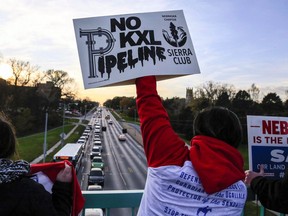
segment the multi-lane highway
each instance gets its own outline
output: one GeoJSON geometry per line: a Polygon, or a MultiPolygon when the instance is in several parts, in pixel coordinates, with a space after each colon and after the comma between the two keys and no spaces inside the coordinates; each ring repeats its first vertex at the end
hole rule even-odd
{"type": "MultiPolygon", "coordinates": [[[[100,135],[103,149],[102,156],[104,163],[104,169],[105,177],[103,190],[121,190],[144,189],[147,171],[147,164],[142,145],[136,141],[127,133],[125,133],[126,140],[121,142],[118,138],[119,134],[122,134],[123,129],[119,122],[117,121],[109,111],[102,107],[102,111],[101,115],[93,114],[90,118],[96,122],[100,123],[101,127],[106,127],[106,131],[101,130],[100,135]],[[104,118],[108,115],[113,122],[109,124],[107,119],[104,118]]],[[[94,128],[93,124],[89,138],[85,146],[84,155],[82,158],[82,163],[81,168],[78,172],[78,177],[82,190],[87,190],[88,184],[88,177],[91,167],[90,153],[93,146],[94,128]]],[[[130,127],[129,130],[135,130],[134,133],[138,133],[137,128],[130,127]]],[[[125,215],[126,213],[118,211],[117,215],[125,215]]]]}

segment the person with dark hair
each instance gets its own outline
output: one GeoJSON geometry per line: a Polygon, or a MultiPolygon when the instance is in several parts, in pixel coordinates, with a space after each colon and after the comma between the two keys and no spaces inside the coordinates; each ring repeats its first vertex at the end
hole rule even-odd
{"type": "Polygon", "coordinates": [[[13,161],[12,159],[16,152],[16,146],[17,142],[14,127],[3,113],[0,113],[0,215],[11,216],[63,216],[67,216],[71,214],[72,196],[72,177],[71,166],[65,165],[65,168],[60,171],[57,175],[56,180],[52,188],[52,195],[44,189],[43,185],[36,182],[30,178],[30,165],[27,161],[21,160],[13,161]]]}
{"type": "Polygon", "coordinates": [[[146,183],[140,206],[138,212],[138,216],[181,215],[231,215],[235,216],[241,214],[246,201],[247,193],[246,185],[244,183],[245,174],[243,168],[244,163],[240,152],[236,149],[242,141],[242,129],[238,118],[234,113],[227,109],[222,107],[212,107],[205,109],[198,113],[193,123],[194,136],[191,141],[190,150],[185,143],[174,131],[170,123],[168,115],[157,92],[155,76],[148,76],[135,79],[137,96],[136,100],[143,140],[144,150],[147,158],[148,168],[146,183]]]}
{"type": "Polygon", "coordinates": [[[264,207],[275,211],[278,212],[287,214],[288,212],[288,192],[287,194],[288,188],[288,170],[286,170],[284,177],[285,178],[277,179],[269,179],[265,177],[264,170],[264,166],[262,165],[260,166],[260,170],[259,172],[255,172],[251,170],[246,170],[245,173],[246,175],[245,182],[250,188],[257,196],[257,198],[261,203],[264,207]]]}

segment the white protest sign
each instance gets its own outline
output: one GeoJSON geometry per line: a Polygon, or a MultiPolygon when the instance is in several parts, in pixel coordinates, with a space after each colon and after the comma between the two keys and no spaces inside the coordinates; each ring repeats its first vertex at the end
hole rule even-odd
{"type": "Polygon", "coordinates": [[[150,75],[156,75],[158,80],[160,80],[187,75],[195,74],[200,72],[193,45],[182,10],[172,11],[145,13],[98,17],[74,19],[73,21],[84,85],[85,89],[106,86],[110,86],[130,84],[134,83],[135,78],[150,75]]]}
{"type": "Polygon", "coordinates": [[[264,164],[265,173],[267,176],[281,178],[283,177],[288,161],[288,117],[260,116],[247,116],[248,143],[249,159],[249,168],[255,171],[259,171],[260,164],[264,164]]]}

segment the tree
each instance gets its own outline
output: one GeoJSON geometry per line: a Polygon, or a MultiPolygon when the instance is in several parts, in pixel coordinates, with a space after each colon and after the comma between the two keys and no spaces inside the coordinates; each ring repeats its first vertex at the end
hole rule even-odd
{"type": "Polygon", "coordinates": [[[236,94],[234,100],[233,98],[232,105],[233,109],[238,115],[243,117],[244,116],[248,113],[252,106],[253,102],[250,95],[247,91],[243,90],[239,90],[236,94]]]}
{"type": "Polygon", "coordinates": [[[217,104],[215,103],[224,92],[227,94],[228,98],[232,98],[235,93],[234,86],[232,85],[215,83],[211,81],[209,81],[195,91],[194,99],[197,98],[205,98],[205,101],[209,103],[208,104],[209,106],[217,104]]]}
{"type": "Polygon", "coordinates": [[[195,112],[199,111],[207,107],[211,106],[211,104],[208,98],[202,97],[197,97],[199,98],[195,98],[190,102],[189,107],[191,107],[191,109],[194,113],[195,112]]]}
{"type": "Polygon", "coordinates": [[[261,104],[266,115],[267,114],[271,114],[276,115],[280,114],[283,110],[283,105],[282,101],[279,96],[275,93],[268,93],[263,99],[261,104]]]}
{"type": "Polygon", "coordinates": [[[125,110],[129,109],[127,108],[135,107],[135,105],[136,103],[134,98],[132,97],[122,97],[122,98],[119,102],[120,109],[125,110]]]}
{"type": "Polygon", "coordinates": [[[72,93],[75,92],[75,87],[73,88],[73,92],[69,86],[70,84],[71,86],[74,82],[74,79],[69,77],[69,75],[67,72],[60,70],[56,70],[50,69],[45,72],[45,76],[46,80],[51,82],[53,83],[55,87],[57,87],[61,89],[61,95],[65,97],[70,97],[74,98],[76,96],[72,93]]]}
{"type": "Polygon", "coordinates": [[[17,113],[17,115],[15,115],[12,117],[13,121],[13,123],[17,129],[17,134],[21,136],[25,135],[26,134],[32,133],[34,128],[34,121],[35,119],[29,108],[21,108],[17,113]]]}
{"type": "Polygon", "coordinates": [[[225,108],[230,108],[231,106],[231,102],[229,98],[229,96],[227,92],[222,92],[222,94],[220,94],[215,103],[215,105],[220,106],[227,107],[225,108]]]}
{"type": "Polygon", "coordinates": [[[74,79],[72,82],[67,85],[65,85],[61,91],[62,95],[62,98],[64,98],[74,101],[76,96],[78,93],[77,86],[75,82],[74,83],[74,79]]]}
{"type": "Polygon", "coordinates": [[[211,103],[211,104],[215,104],[214,103],[218,97],[218,93],[220,88],[219,89],[219,84],[217,83],[215,83],[211,81],[207,82],[207,83],[203,85],[203,89],[205,93],[206,97],[211,103]]]}
{"type": "Polygon", "coordinates": [[[13,94],[11,94],[9,86],[6,80],[0,78],[0,110],[5,110],[3,111],[10,109],[11,100],[12,102],[13,100],[13,94]]]}
{"type": "Polygon", "coordinates": [[[36,71],[34,74],[34,75],[31,80],[31,85],[34,87],[36,87],[39,83],[43,82],[45,78],[45,74],[42,73],[44,72],[36,71]]]}
{"type": "Polygon", "coordinates": [[[182,110],[185,106],[185,99],[183,98],[175,97],[171,98],[172,99],[167,98],[161,102],[163,102],[163,105],[167,111],[170,117],[170,118],[174,118],[174,116],[178,116],[181,109],[182,110]]]}
{"type": "Polygon", "coordinates": [[[250,95],[253,101],[258,102],[260,90],[254,83],[250,86],[252,87],[248,90],[248,92],[250,95]]]}
{"type": "Polygon", "coordinates": [[[115,96],[117,97],[115,97],[112,99],[110,108],[117,110],[121,109],[120,108],[120,102],[123,97],[115,96]]]}
{"type": "Polygon", "coordinates": [[[29,84],[30,84],[33,74],[37,72],[39,68],[38,66],[33,66],[27,61],[18,60],[14,59],[10,59],[9,61],[8,59],[8,64],[11,66],[12,70],[13,77],[10,79],[9,78],[9,82],[13,83],[15,87],[16,86],[26,86],[29,84]]]}
{"type": "Polygon", "coordinates": [[[179,122],[181,122],[181,125],[179,125],[177,133],[178,132],[184,134],[185,138],[189,140],[193,137],[193,126],[194,114],[191,110],[190,107],[185,107],[187,108],[182,109],[179,114],[179,122]]]}
{"type": "Polygon", "coordinates": [[[107,99],[109,100],[106,100],[103,104],[105,107],[110,108],[112,107],[112,99],[107,99]]]}
{"type": "Polygon", "coordinates": [[[284,111],[284,116],[288,116],[288,98],[284,103],[284,107],[285,113],[284,111]]]}

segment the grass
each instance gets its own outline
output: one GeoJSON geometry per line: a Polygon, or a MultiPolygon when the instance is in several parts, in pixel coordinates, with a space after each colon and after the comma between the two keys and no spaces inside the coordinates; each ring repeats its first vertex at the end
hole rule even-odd
{"type": "MultiPolygon", "coordinates": [[[[42,133],[38,133],[33,135],[20,138],[17,139],[18,143],[18,149],[17,147],[18,157],[20,158],[29,161],[31,161],[38,156],[42,154],[43,154],[44,138],[44,132],[42,133]]],[[[63,131],[63,127],[59,127],[48,131],[47,134],[46,140],[47,150],[57,143],[60,139],[60,135],[63,131]]],[[[67,133],[75,126],[70,124],[64,126],[64,133],[67,133]]]]}
{"type": "MultiPolygon", "coordinates": [[[[22,159],[30,162],[31,161],[40,155],[43,154],[44,138],[44,131],[41,133],[39,133],[24,137],[18,138],[17,154],[14,159],[22,159]]],[[[49,149],[59,141],[62,140],[60,136],[64,130],[64,133],[67,134],[75,127],[75,123],[79,122],[79,119],[66,119],[65,122],[64,128],[63,127],[54,128],[54,129],[47,131],[46,143],[47,149],[48,150],[49,149]]],[[[85,126],[81,125],[79,125],[75,131],[66,139],[64,141],[65,143],[70,142],[76,142],[81,134],[82,134],[85,128],[85,126]]],[[[47,156],[47,161],[51,160],[53,156],[53,152],[52,154],[47,156]]],[[[82,121],[82,124],[88,124],[89,121],[85,120],[87,121],[82,121]]],[[[59,147],[58,151],[61,148],[59,147]]]]}

